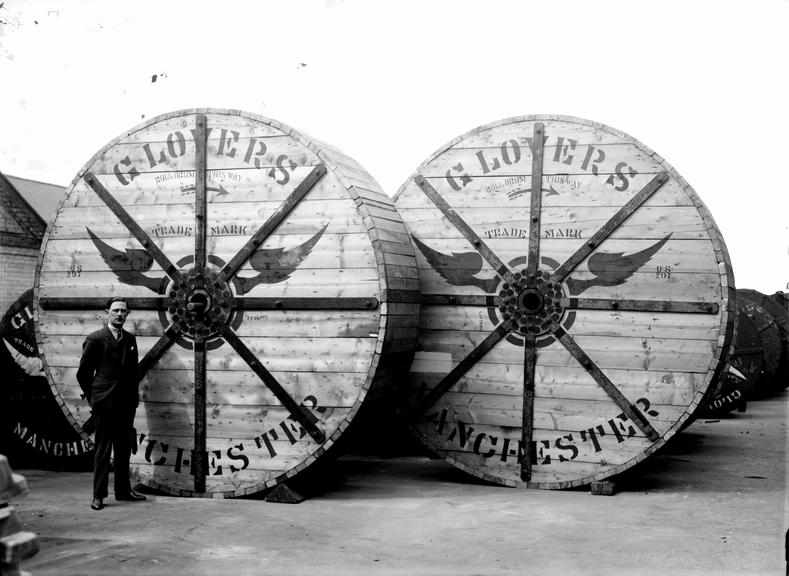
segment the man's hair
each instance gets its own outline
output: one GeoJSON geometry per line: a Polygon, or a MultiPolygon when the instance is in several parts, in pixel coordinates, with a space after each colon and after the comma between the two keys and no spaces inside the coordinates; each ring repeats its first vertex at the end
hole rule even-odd
{"type": "Polygon", "coordinates": [[[108,310],[109,310],[114,302],[122,302],[126,304],[128,309],[129,306],[126,297],[116,296],[111,298],[107,301],[106,308],[108,310]]]}

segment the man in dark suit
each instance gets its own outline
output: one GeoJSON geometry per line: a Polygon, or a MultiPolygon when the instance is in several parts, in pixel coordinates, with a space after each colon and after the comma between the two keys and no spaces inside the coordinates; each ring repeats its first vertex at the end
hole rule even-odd
{"type": "Polygon", "coordinates": [[[139,501],[147,499],[130,488],[129,463],[132,445],[132,432],[135,412],[139,402],[138,382],[136,377],[138,358],[138,350],[135,336],[122,328],[129,312],[126,300],[115,296],[107,304],[107,326],[88,335],[84,343],[77,378],[81,388],[91,406],[96,428],[95,439],[94,480],[92,509],[101,510],[104,506],[103,500],[107,497],[111,453],[114,452],[114,488],[116,500],[139,501]]]}

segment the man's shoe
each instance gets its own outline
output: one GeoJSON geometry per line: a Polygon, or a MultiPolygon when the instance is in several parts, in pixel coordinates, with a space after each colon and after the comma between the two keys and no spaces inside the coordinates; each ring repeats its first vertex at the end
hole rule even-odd
{"type": "Polygon", "coordinates": [[[93,499],[90,506],[92,510],[98,510],[96,511],[103,509],[104,506],[103,499],[99,498],[93,498],[93,499]]]}
{"type": "Polygon", "coordinates": [[[118,501],[144,501],[148,499],[144,496],[131,490],[126,494],[116,494],[114,498],[118,501]]]}

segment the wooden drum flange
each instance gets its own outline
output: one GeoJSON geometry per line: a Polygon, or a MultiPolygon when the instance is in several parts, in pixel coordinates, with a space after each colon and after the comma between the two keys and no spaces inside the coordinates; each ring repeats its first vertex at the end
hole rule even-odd
{"type": "Polygon", "coordinates": [[[407,371],[415,340],[419,312],[417,272],[409,237],[389,198],[359,165],[339,151],[272,120],[238,111],[204,109],[179,111],[152,119],[111,142],[89,161],[74,180],[45,236],[36,275],[36,331],[49,383],[69,419],[80,432],[90,413],[74,378],[85,336],[103,325],[106,299],[116,295],[125,297],[132,312],[126,324],[140,345],[138,374],[142,402],[136,413],[137,451],[131,462],[134,475],[146,485],[179,495],[221,497],[249,494],[271,487],[307,468],[337,442],[364,402],[381,393],[407,371]]]}
{"type": "Polygon", "coordinates": [[[509,119],[473,130],[435,152],[400,189],[394,201],[412,235],[423,296],[419,340],[405,403],[414,431],[431,450],[476,476],[501,484],[545,488],[579,486],[617,474],[652,454],[687,421],[715,381],[730,346],[734,317],[733,281],[727,251],[709,213],[690,186],[659,156],[626,134],[597,123],[562,116],[529,116],[509,119]]]}

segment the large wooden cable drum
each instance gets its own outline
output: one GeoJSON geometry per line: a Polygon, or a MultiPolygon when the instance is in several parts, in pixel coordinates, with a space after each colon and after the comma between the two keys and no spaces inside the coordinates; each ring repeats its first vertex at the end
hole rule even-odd
{"type": "Polygon", "coordinates": [[[423,296],[419,338],[405,410],[415,431],[427,447],[472,475],[505,485],[550,488],[576,487],[620,473],[655,452],[689,419],[722,369],[730,345],[735,314],[733,277],[725,245],[707,209],[687,182],[659,156],[629,135],[594,122],[564,116],[528,116],[509,119],[472,130],[438,150],[401,187],[394,202],[412,234],[423,296]]]}
{"type": "Polygon", "coordinates": [[[138,448],[132,459],[133,475],[146,485],[177,495],[224,497],[250,494],[273,486],[309,467],[338,441],[365,402],[385,391],[408,367],[415,340],[419,310],[415,261],[407,233],[391,202],[365,170],[341,152],[265,117],[232,110],[203,109],[178,111],[152,119],[106,145],[78,173],[45,236],[36,275],[36,329],[45,369],[53,390],[77,430],[89,418],[89,406],[82,397],[75,376],[85,335],[103,326],[107,297],[124,296],[132,311],[125,326],[138,338],[141,403],[135,420],[138,448]]]}
{"type": "Polygon", "coordinates": [[[789,309],[776,298],[752,289],[739,289],[736,294],[751,303],[758,305],[771,316],[778,328],[780,336],[780,353],[778,366],[772,387],[776,393],[789,386],[789,309]]]}

